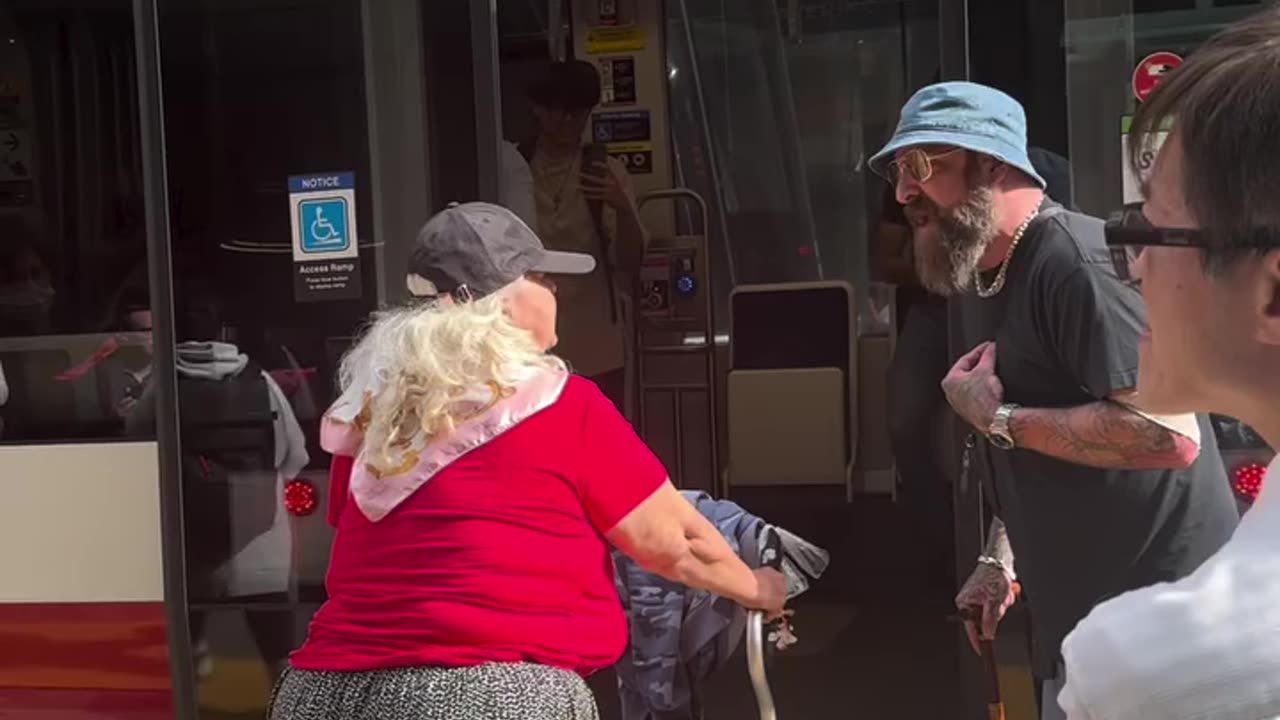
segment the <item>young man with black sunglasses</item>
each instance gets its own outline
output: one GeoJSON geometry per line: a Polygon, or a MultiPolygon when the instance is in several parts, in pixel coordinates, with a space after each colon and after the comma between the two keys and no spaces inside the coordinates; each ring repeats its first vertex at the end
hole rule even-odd
{"type": "Polygon", "coordinates": [[[1066,210],[1044,196],[1046,183],[1027,157],[1024,110],[1014,99],[994,89],[971,83],[943,83],[921,89],[905,106],[893,140],[871,160],[871,167],[892,180],[912,227],[917,268],[926,287],[948,297],[952,357],[960,356],[941,384],[952,409],[975,430],[968,455],[973,472],[982,476],[998,517],[991,525],[987,547],[955,600],[962,609],[981,608],[981,623],[968,623],[971,640],[990,639],[1013,598],[1015,571],[1026,593],[1034,634],[1034,672],[1043,684],[1042,719],[1064,717],[1055,700],[1064,677],[1057,650],[1063,637],[1096,603],[1125,591],[1186,575],[1226,542],[1239,517],[1207,417],[1158,417],[1139,410],[1136,396],[1139,337],[1146,322],[1141,297],[1113,273],[1100,220],[1066,210]]]}
{"type": "MultiPolygon", "coordinates": [[[[1280,163],[1280,9],[1271,9],[1224,30],[1195,51],[1157,87],[1136,113],[1132,137],[1151,139],[1170,120],[1173,128],[1158,154],[1142,205],[1117,214],[1106,227],[1107,241],[1119,259],[1116,270],[1139,283],[1148,308],[1149,329],[1141,339],[1138,390],[1144,406],[1165,413],[1214,412],[1244,420],[1274,447],[1280,446],[1280,163]]],[[[1098,606],[1069,634],[1062,647],[1068,683],[1059,700],[1071,720],[1193,720],[1260,720],[1280,717],[1280,493],[1280,462],[1273,460],[1262,491],[1230,541],[1191,575],[1179,581],[1128,593],[1098,606]]],[[[1134,152],[1150,151],[1151,142],[1138,142],[1134,152]]]]}

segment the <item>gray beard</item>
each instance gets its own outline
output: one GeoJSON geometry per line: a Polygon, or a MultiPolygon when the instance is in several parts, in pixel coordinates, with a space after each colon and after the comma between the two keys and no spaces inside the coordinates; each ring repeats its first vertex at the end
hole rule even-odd
{"type": "Polygon", "coordinates": [[[969,292],[974,288],[980,261],[995,238],[997,222],[993,190],[989,185],[972,188],[964,203],[947,210],[940,209],[922,196],[917,200],[929,213],[935,224],[937,239],[923,242],[918,238],[913,240],[916,270],[922,285],[931,292],[943,296],[950,296],[969,292]]]}

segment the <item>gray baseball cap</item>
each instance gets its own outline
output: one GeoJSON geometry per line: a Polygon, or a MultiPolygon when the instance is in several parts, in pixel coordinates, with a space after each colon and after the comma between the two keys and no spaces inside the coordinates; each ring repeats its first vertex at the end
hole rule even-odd
{"type": "Polygon", "coordinates": [[[479,298],[497,291],[530,272],[554,274],[589,274],[596,268],[595,258],[588,254],[547,250],[532,229],[510,210],[490,203],[474,202],[463,204],[453,204],[431,218],[420,231],[409,257],[407,285],[411,294],[421,297],[452,295],[458,299],[479,298]]]}

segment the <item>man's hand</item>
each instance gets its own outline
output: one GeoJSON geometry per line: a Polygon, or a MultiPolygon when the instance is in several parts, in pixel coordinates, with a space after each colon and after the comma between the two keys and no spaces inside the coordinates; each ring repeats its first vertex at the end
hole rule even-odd
{"type": "Polygon", "coordinates": [[[988,431],[996,413],[1003,401],[1003,386],[995,373],[996,361],[996,347],[994,342],[986,342],[979,345],[958,360],[941,382],[942,388],[950,405],[959,416],[983,434],[988,431]]]}
{"type": "Polygon", "coordinates": [[[981,654],[980,640],[993,640],[999,622],[1016,599],[1013,580],[1002,568],[980,562],[957,595],[955,601],[958,609],[965,610],[981,611],[981,623],[980,627],[971,619],[965,619],[965,628],[975,653],[981,654]]]}
{"type": "Polygon", "coordinates": [[[612,164],[606,162],[594,166],[599,175],[594,175],[584,170],[580,177],[580,184],[584,197],[590,200],[601,201],[608,205],[618,212],[625,212],[632,209],[631,199],[627,193],[622,179],[613,168],[612,164]]]}

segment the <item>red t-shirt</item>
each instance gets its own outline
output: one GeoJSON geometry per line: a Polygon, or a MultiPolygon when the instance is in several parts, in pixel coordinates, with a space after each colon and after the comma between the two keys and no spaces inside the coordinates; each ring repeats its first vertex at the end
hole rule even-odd
{"type": "Polygon", "coordinates": [[[337,528],[327,580],[329,599],[313,618],[306,643],[290,657],[294,667],[316,670],[351,671],[410,666],[465,666],[491,662],[536,662],[588,674],[614,663],[626,647],[627,622],[615,588],[610,550],[602,536],[661,486],[668,473],[627,422],[592,382],[573,376],[556,403],[453,462],[377,523],[371,523],[345,495],[352,458],[335,458],[332,472],[336,492],[337,528]]]}

